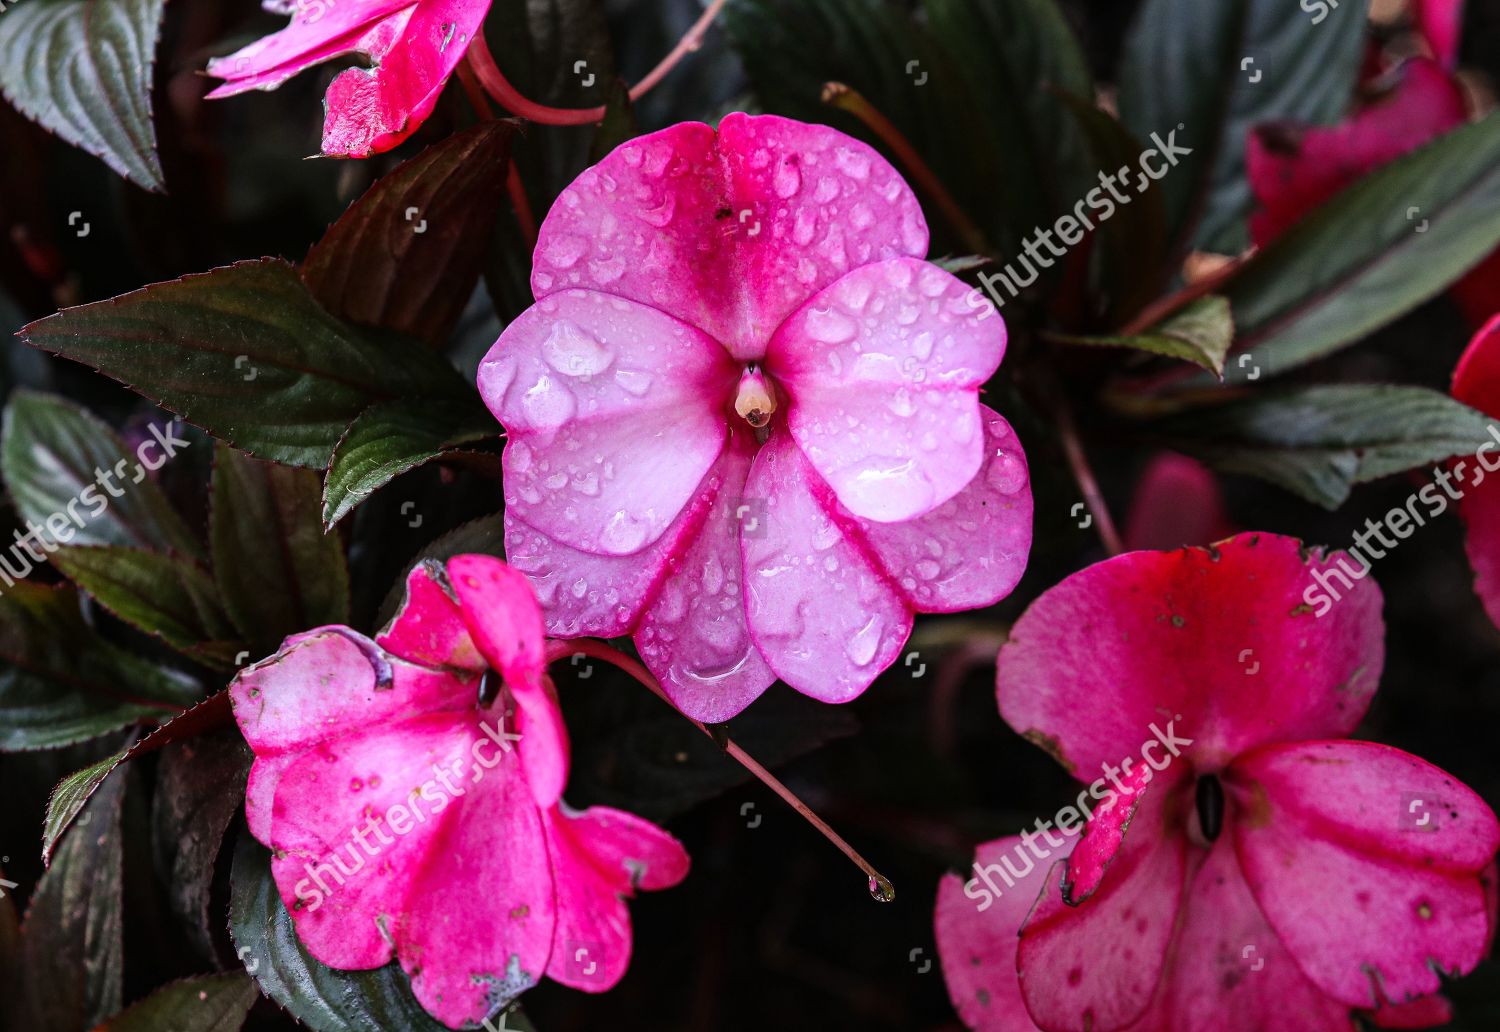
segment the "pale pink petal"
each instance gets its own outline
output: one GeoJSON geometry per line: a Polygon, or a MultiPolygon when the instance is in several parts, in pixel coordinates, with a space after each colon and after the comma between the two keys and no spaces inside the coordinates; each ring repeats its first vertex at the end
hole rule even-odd
{"type": "Polygon", "coordinates": [[[1273,1028],[1304,1032],[1357,1032],[1348,1007],[1324,994],[1302,973],[1264,917],[1246,885],[1231,843],[1226,835],[1215,843],[1192,879],[1183,907],[1184,914],[1156,1002],[1136,1027],[1142,1032],[1264,1032],[1273,1028]]]}
{"type": "Polygon", "coordinates": [[[1046,748],[1080,779],[1091,782],[1104,767],[1137,754],[1152,737],[1189,739],[1193,744],[1178,746],[1196,767],[1211,772],[1254,744],[1347,734],[1360,720],[1377,685],[1383,662],[1381,595],[1372,578],[1343,580],[1338,561],[1357,574],[1362,567],[1338,553],[1332,562],[1304,552],[1296,539],[1246,532],[1209,549],[1129,553],[1091,566],[1044,593],[1017,622],[998,660],[997,690],[1001,714],[1012,727],[1046,748]],[[1320,593],[1319,576],[1340,593],[1341,602],[1320,593]]]}
{"type": "Polygon", "coordinates": [[[1399,83],[1386,95],[1341,124],[1329,127],[1275,124],[1258,126],[1249,136],[1247,147],[1247,175],[1260,208],[1249,220],[1253,239],[1259,246],[1267,243],[1361,177],[1465,121],[1468,114],[1462,89],[1441,67],[1428,59],[1416,58],[1401,66],[1399,83]]]}
{"type": "Polygon", "coordinates": [[[1021,931],[1018,966],[1026,1006],[1038,1026],[1057,1032],[1086,1032],[1127,1027],[1147,1009],[1160,981],[1188,875],[1187,840],[1183,834],[1162,834],[1166,817],[1183,805],[1182,791],[1162,782],[1142,789],[1138,809],[1103,883],[1093,895],[1075,907],[1062,901],[1063,864],[1056,865],[1049,874],[1047,885],[1021,931]]]}
{"type": "Polygon", "coordinates": [[[371,52],[374,68],[348,68],[334,79],[325,95],[325,122],[321,149],[325,155],[361,158],[393,148],[406,139],[431,113],[446,81],[463,57],[472,36],[480,30],[491,0],[419,0],[400,35],[384,53],[371,52]]]}
{"type": "Polygon", "coordinates": [[[826,702],[845,702],[859,695],[898,656],[911,630],[912,613],[899,593],[829,512],[837,502],[787,432],[774,432],[756,457],[744,490],[745,502],[766,515],[763,533],[741,532],[747,612],[753,639],[773,671],[795,689],[826,702]]]}
{"type": "Polygon", "coordinates": [[[634,639],[641,656],[676,705],[690,718],[718,724],[739,713],[777,679],[756,647],[747,622],[740,534],[756,535],[769,514],[745,503],[743,488],[755,452],[753,439],[743,431],[734,433],[710,476],[713,501],[694,537],[686,539],[687,545],[671,556],[653,597],[634,629],[634,639]]]}
{"type": "Polygon", "coordinates": [[[576,290],[544,298],[509,325],[481,364],[478,381],[482,397],[510,434],[503,457],[507,511],[560,542],[596,555],[632,555],[659,539],[693,496],[724,444],[728,396],[737,375],[723,349],[699,331],[653,308],[602,294],[576,290]]]}
{"type": "Polygon", "coordinates": [[[466,756],[473,725],[467,714],[442,713],[379,724],[365,731],[355,727],[306,751],[285,768],[276,789],[272,829],[273,875],[301,941],[315,958],[337,969],[367,969],[387,964],[402,933],[403,916],[442,826],[458,817],[450,799],[437,780],[436,770],[466,756]],[[393,827],[390,816],[398,805],[409,813],[393,827]]]}
{"type": "Polygon", "coordinates": [[[1411,12],[1419,32],[1425,38],[1435,57],[1441,64],[1450,69],[1457,63],[1463,26],[1464,0],[1412,0],[1411,12]]]}
{"type": "Polygon", "coordinates": [[[552,865],[543,822],[513,753],[488,752],[479,758],[497,763],[476,782],[471,774],[464,798],[432,844],[419,882],[414,887],[402,933],[398,936],[400,960],[424,1009],[451,1028],[477,1024],[541,979],[550,961],[556,912],[552,865]]]}
{"type": "Polygon", "coordinates": [[[1236,760],[1223,784],[1243,817],[1232,821],[1234,840],[1249,886],[1269,921],[1301,967],[1322,990],[1351,1006],[1374,1008],[1386,999],[1396,1003],[1440,990],[1439,973],[1454,975],[1472,970],[1484,953],[1490,925],[1482,874],[1500,846],[1500,825],[1487,805],[1467,787],[1434,766],[1401,751],[1369,742],[1335,741],[1269,746],[1236,760]]]}
{"type": "Polygon", "coordinates": [[[1206,466],[1196,460],[1175,453],[1161,452],[1150,461],[1137,484],[1127,518],[1124,539],[1127,550],[1170,549],[1192,545],[1205,545],[1230,536],[1235,532],[1229,520],[1218,479],[1206,466]]]}
{"type": "Polygon", "coordinates": [[[353,3],[330,0],[313,0],[299,5],[287,28],[262,38],[227,56],[209,60],[206,71],[209,75],[226,81],[208,95],[209,99],[228,96],[252,89],[272,89],[307,67],[350,53],[383,53],[400,34],[415,6],[415,0],[367,0],[353,3]]]}
{"type": "Polygon", "coordinates": [[[672,887],[686,876],[690,860],[679,842],[661,829],[633,815],[601,806],[571,816],[555,808],[543,814],[557,883],[557,916],[552,955],[546,973],[553,981],[588,992],[605,992],[618,982],[628,967],[632,946],[630,918],[625,902],[637,887],[649,890],[672,887]]]}
{"type": "Polygon", "coordinates": [[[989,606],[1009,595],[1024,573],[1031,546],[1033,506],[1026,455],[1007,420],[981,404],[986,449],[982,471],[952,499],[921,517],[899,524],[856,521],[870,552],[915,610],[922,612],[953,612],[989,606]]]}
{"type": "Polygon", "coordinates": [[[978,389],[998,368],[1006,343],[1004,323],[990,303],[971,304],[972,288],[936,266],[911,258],[898,258],[857,268],[806,301],[776,332],[767,350],[766,367],[790,396],[788,426],[807,458],[854,515],[881,522],[899,522],[923,515],[952,498],[972,480],[982,464],[984,447],[978,389]]]}
{"type": "Polygon", "coordinates": [[[623,144],[572,183],[553,206],[540,229],[531,284],[538,298],[569,287],[584,287],[629,298],[678,315],[722,343],[738,360],[760,359],[772,331],[811,295],[860,265],[902,255],[921,257],[927,252],[927,229],[917,201],[898,173],[870,147],[826,126],[806,124],[775,116],[731,113],[721,121],[717,135],[706,124],[682,123],[623,144]]]}
{"type": "Polygon", "coordinates": [[[377,644],[391,654],[415,663],[438,667],[450,667],[481,672],[489,666],[475,645],[457,602],[446,585],[448,574],[437,560],[425,560],[412,568],[407,579],[405,597],[395,617],[375,638],[377,644]]]}
{"type": "Polygon", "coordinates": [[[228,687],[236,721],[257,757],[247,788],[246,813],[252,834],[267,845],[271,844],[271,805],[284,764],[278,757],[294,756],[327,739],[389,719],[434,712],[464,712],[474,708],[478,682],[452,672],[425,668],[386,655],[372,641],[344,628],[327,628],[297,636],[274,656],[243,670],[228,687]]]}
{"type": "MultiPolygon", "coordinates": [[[[1036,1027],[1025,1007],[1016,968],[1020,929],[1045,885],[1051,861],[1065,858],[1071,846],[1066,844],[1048,856],[1047,861],[1024,863],[1028,855],[1020,836],[1010,836],[978,846],[974,864],[1006,872],[1005,862],[1017,870],[1029,865],[1028,874],[1001,888],[998,896],[969,870],[963,876],[948,874],[939,883],[934,915],[935,940],[949,995],[966,1026],[979,1032],[1032,1032],[1036,1027]]],[[[1062,836],[1070,842],[1077,832],[1062,836]]]]}

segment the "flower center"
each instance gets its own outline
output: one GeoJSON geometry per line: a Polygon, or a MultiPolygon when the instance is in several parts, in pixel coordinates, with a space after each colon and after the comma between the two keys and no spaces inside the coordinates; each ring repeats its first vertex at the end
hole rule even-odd
{"type": "Polygon", "coordinates": [[[768,425],[777,408],[776,393],[772,383],[757,367],[753,365],[746,368],[739,383],[734,405],[736,412],[754,428],[761,429],[768,425]]]}
{"type": "Polygon", "coordinates": [[[494,703],[498,696],[503,682],[500,674],[493,669],[486,669],[480,680],[478,687],[478,707],[487,709],[494,703]]]}
{"type": "Polygon", "coordinates": [[[1204,838],[1210,843],[1214,842],[1219,836],[1222,830],[1225,806],[1225,797],[1222,785],[1216,776],[1209,774],[1199,778],[1196,785],[1196,809],[1200,829],[1204,838]]]}

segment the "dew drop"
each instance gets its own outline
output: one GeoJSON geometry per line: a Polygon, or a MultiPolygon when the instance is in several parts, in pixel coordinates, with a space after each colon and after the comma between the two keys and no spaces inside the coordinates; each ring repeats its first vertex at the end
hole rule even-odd
{"type": "Polygon", "coordinates": [[[1001,493],[1009,495],[1014,494],[1023,488],[1028,480],[1028,473],[1024,464],[1014,456],[1004,451],[997,451],[986,470],[986,478],[989,484],[1001,493]]]}
{"type": "Polygon", "coordinates": [[[883,876],[877,874],[869,877],[868,882],[868,889],[871,896],[876,902],[889,903],[895,899],[895,889],[891,882],[883,876]]]}
{"type": "Polygon", "coordinates": [[[772,178],[772,186],[777,196],[783,199],[788,199],[794,196],[799,190],[801,186],[801,175],[796,163],[796,158],[792,156],[784,156],[779,162],[772,178]]]}

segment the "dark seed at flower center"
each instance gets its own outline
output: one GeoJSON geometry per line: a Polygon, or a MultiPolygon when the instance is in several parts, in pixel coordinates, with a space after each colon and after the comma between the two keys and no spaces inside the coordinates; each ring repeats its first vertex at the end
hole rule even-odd
{"type": "Polygon", "coordinates": [[[495,701],[498,696],[502,682],[501,675],[492,669],[487,669],[481,677],[478,688],[478,705],[482,708],[488,708],[495,701]]]}
{"type": "Polygon", "coordinates": [[[1222,829],[1225,805],[1225,798],[1222,785],[1215,775],[1207,775],[1198,779],[1196,787],[1196,807],[1200,825],[1204,838],[1211,843],[1217,839],[1222,829]]]}

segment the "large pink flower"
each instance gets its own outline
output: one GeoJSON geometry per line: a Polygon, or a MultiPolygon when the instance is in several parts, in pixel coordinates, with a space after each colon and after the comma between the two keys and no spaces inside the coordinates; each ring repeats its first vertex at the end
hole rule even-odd
{"type": "Polygon", "coordinates": [[[294,13],[289,26],[236,52],[208,62],[207,73],[226,81],[207,96],[217,99],[255,89],[272,90],[304,69],[350,53],[366,57],[372,67],[346,69],[333,80],[326,94],[322,150],[325,155],[361,158],[396,147],[416,130],[432,111],[445,83],[462,58],[473,35],[480,30],[491,0],[267,0],[266,7],[279,13],[294,13]]]}
{"type": "Polygon", "coordinates": [[[531,283],[539,301],[506,329],[479,369],[479,389],[510,435],[504,452],[507,554],[535,583],[555,636],[632,634],[643,657],[679,706],[696,718],[718,722],[740,711],[777,677],[817,698],[838,703],[857,696],[901,651],[916,611],[951,611],[993,604],[1009,592],[1023,571],[1030,542],[1031,499],[1025,457],[1006,420],[980,403],[979,389],[1001,362],[1006,333],[996,310],[953,276],[923,260],[929,236],[918,204],[901,177],[872,148],[828,128],[770,116],[728,115],[718,128],[687,122],[622,145],[561,193],[541,228],[531,283]]]}
{"type": "MultiPolygon", "coordinates": [[[[1030,872],[1012,858],[1015,886],[950,882],[941,893],[936,926],[947,974],[963,1017],[975,1028],[1022,1028],[1017,1002],[1037,1026],[1051,1030],[1351,1030],[1351,1009],[1375,1010],[1378,1021],[1429,1024],[1443,1014],[1438,975],[1470,971],[1486,952],[1492,923],[1484,880],[1500,839],[1496,816],[1473,792],[1439,769],[1397,749],[1348,739],[1375,692],[1383,660],[1381,597],[1373,580],[1360,581],[1320,620],[1303,597],[1330,564],[1283,537],[1245,533],[1209,549],[1130,553],[1090,567],[1045,593],[1018,622],[999,658],[998,695],[1002,716],[1087,785],[1064,824],[1072,828],[1093,808],[1081,837],[1057,848],[1030,872]]],[[[1003,841],[980,848],[981,864],[996,863],[1009,844],[1003,841]]]]}
{"type": "MultiPolygon", "coordinates": [[[[1467,550],[1475,575],[1475,587],[1491,619],[1500,627],[1500,470],[1488,470],[1498,449],[1491,447],[1478,458],[1485,471],[1475,471],[1460,504],[1460,514],[1467,527],[1467,550]]],[[[1455,370],[1452,393],[1456,399],[1500,421],[1500,315],[1495,315],[1474,337],[1455,370]]],[[[1491,307],[1500,306],[1500,298],[1490,297],[1491,307]]]]}
{"type": "Polygon", "coordinates": [[[374,641],[344,627],[326,627],[294,635],[275,656],[244,670],[230,687],[235,716],[254,753],[245,810],[251,832],[274,851],[272,872],[300,939],[314,957],[335,969],[372,969],[399,958],[423,1007],[451,1028],[478,1023],[544,975],[574,988],[603,992],[623,976],[632,947],[625,899],[635,890],[668,888],[685,877],[689,859],[676,839],[633,815],[600,806],[574,813],[559,800],[568,769],[567,738],[544,667],[541,616],[526,579],[494,558],[470,555],[413,569],[402,611],[374,641]]]}

